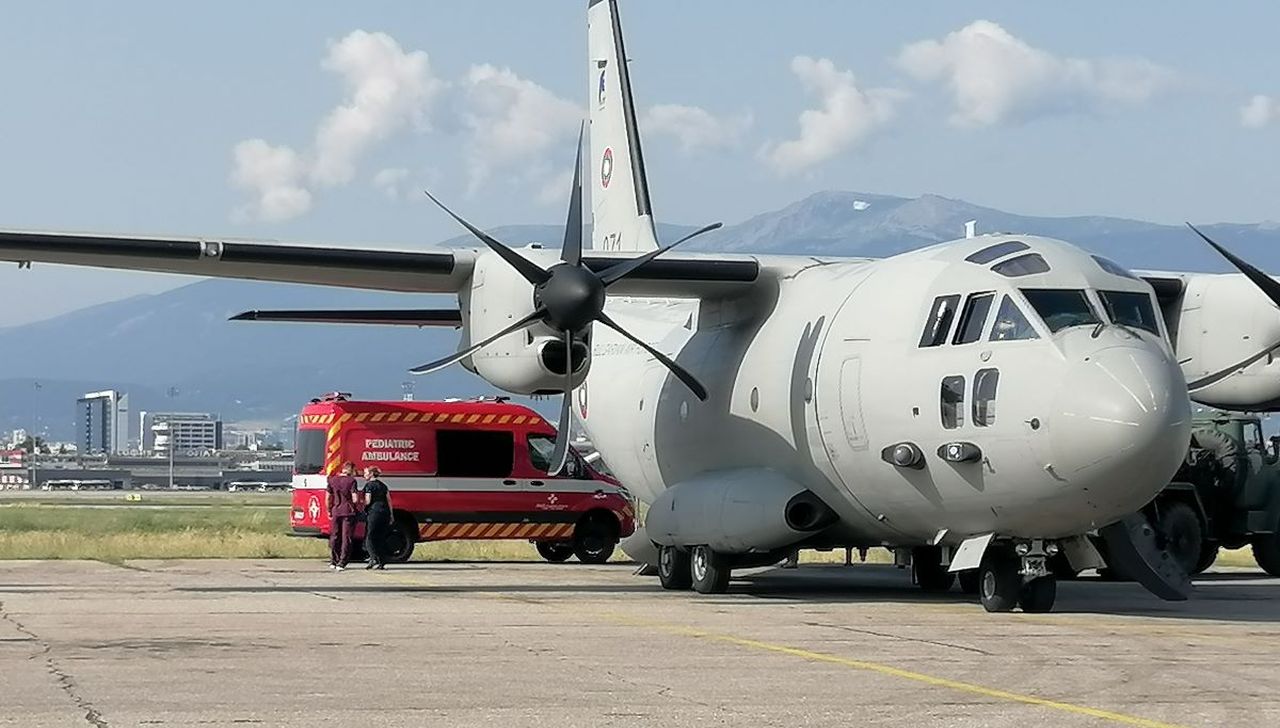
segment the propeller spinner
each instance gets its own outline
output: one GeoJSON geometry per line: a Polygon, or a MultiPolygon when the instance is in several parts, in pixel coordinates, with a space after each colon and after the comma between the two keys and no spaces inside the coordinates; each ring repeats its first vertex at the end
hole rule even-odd
{"type": "MultiPolygon", "coordinates": [[[[446,357],[411,369],[413,374],[426,374],[446,367],[471,355],[503,337],[541,322],[557,330],[563,338],[567,351],[571,352],[575,334],[584,337],[593,323],[598,322],[612,329],[646,351],[660,362],[701,400],[707,400],[707,390],[691,373],[670,358],[624,329],[604,312],[607,289],[656,258],[688,240],[721,227],[721,222],[708,225],[668,245],[633,259],[623,260],[597,274],[582,263],[583,235],[582,187],[581,182],[583,134],[580,129],[570,201],[560,263],[544,269],[460,217],[429,192],[429,198],[517,271],[534,287],[532,312],[492,336],[446,357]]],[[[573,387],[573,368],[570,361],[566,369],[558,433],[548,473],[559,473],[567,458],[573,387]]]]}

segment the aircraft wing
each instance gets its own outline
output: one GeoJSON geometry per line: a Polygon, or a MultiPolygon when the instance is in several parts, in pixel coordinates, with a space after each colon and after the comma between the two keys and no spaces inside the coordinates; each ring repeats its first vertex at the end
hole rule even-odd
{"type": "Polygon", "coordinates": [[[474,262],[475,252],[467,250],[420,252],[347,248],[211,238],[137,237],[94,234],[16,231],[0,231],[0,259],[26,264],[47,263],[204,276],[323,285],[376,290],[430,293],[456,292],[466,283],[474,262]]]}
{"type": "MultiPolygon", "coordinates": [[[[31,263],[42,263],[332,286],[385,291],[425,293],[455,293],[466,285],[478,256],[491,253],[467,249],[434,250],[428,252],[323,246],[221,238],[139,237],[104,234],[0,230],[0,261],[11,261],[28,268],[31,263]]],[[[609,291],[616,295],[702,298],[745,293],[761,280],[764,267],[755,255],[691,255],[661,257],[642,266],[609,291]]],[[[626,258],[627,254],[588,252],[582,262],[597,273],[626,258]]],[[[558,262],[552,251],[521,249],[522,254],[547,267],[558,262]]]]}

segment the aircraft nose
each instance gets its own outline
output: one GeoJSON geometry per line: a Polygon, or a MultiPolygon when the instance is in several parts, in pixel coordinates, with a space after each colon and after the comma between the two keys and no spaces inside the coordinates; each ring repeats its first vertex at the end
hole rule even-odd
{"type": "Polygon", "coordinates": [[[1168,482],[1186,456],[1191,424],[1190,404],[1181,370],[1167,354],[1156,347],[1116,346],[1096,351],[1071,365],[1061,383],[1052,415],[1050,437],[1052,452],[1051,472],[1056,478],[1078,485],[1088,492],[1095,509],[1103,509],[1118,517],[1140,509],[1168,482]]]}

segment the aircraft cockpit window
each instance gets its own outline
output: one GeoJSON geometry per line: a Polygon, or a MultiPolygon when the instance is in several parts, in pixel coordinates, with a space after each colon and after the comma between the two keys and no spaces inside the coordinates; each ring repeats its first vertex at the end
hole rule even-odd
{"type": "Polygon", "coordinates": [[[990,293],[971,294],[966,303],[958,325],[953,344],[965,344],[978,341],[981,337],[989,311],[994,299],[994,294],[990,293]]]}
{"type": "Polygon", "coordinates": [[[1159,336],[1159,330],[1150,296],[1143,292],[1100,291],[1099,294],[1108,315],[1113,323],[1145,330],[1159,336]]]}
{"type": "Polygon", "coordinates": [[[995,423],[996,409],[995,402],[997,394],[999,375],[999,370],[992,368],[985,368],[977,371],[975,377],[972,410],[973,421],[976,426],[983,427],[991,426],[995,423]]]}
{"type": "Polygon", "coordinates": [[[993,271],[1008,277],[1017,277],[1048,272],[1050,268],[1044,258],[1037,253],[1028,253],[999,263],[992,267],[993,271]]]}
{"type": "Polygon", "coordinates": [[[960,295],[949,295],[936,298],[931,309],[929,317],[918,347],[935,347],[945,344],[960,301],[960,295]]]}
{"type": "Polygon", "coordinates": [[[1102,321],[1089,303],[1083,290],[1063,289],[1022,289],[1023,294],[1053,333],[1069,327],[1083,325],[1096,325],[1102,321]]]}
{"type": "Polygon", "coordinates": [[[989,341],[1031,340],[1040,338],[1033,326],[1010,295],[1005,295],[1003,299],[990,335],[989,341]]]}
{"type": "Polygon", "coordinates": [[[1028,245],[1020,241],[1005,241],[982,249],[968,256],[965,260],[972,263],[984,265],[1007,255],[1029,249],[1028,245]]]}
{"type": "Polygon", "coordinates": [[[949,429],[956,429],[964,424],[965,377],[961,376],[947,376],[941,382],[941,421],[944,428],[949,429]]]}
{"type": "Polygon", "coordinates": [[[1102,270],[1113,275],[1131,279],[1138,280],[1138,277],[1123,267],[1113,261],[1101,256],[1093,255],[1092,257],[1102,270]]]}

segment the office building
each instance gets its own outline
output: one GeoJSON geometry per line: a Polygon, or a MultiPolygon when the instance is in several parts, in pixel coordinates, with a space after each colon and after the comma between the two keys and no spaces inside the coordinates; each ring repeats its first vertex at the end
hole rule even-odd
{"type": "Polygon", "coordinates": [[[78,450],[87,454],[122,454],[128,452],[129,440],[128,395],[114,390],[88,393],[77,400],[78,450]]]}
{"type": "Polygon", "coordinates": [[[140,421],[142,432],[142,450],[168,455],[172,443],[174,455],[179,456],[203,454],[223,449],[223,424],[216,414],[200,413],[181,413],[143,412],[140,421]]]}

